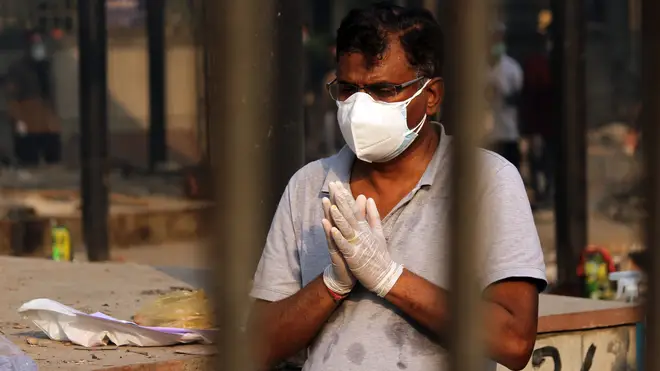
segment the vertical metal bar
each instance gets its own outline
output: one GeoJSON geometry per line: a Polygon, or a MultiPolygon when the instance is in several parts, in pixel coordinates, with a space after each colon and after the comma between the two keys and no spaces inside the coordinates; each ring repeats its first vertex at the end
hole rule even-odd
{"type": "Polygon", "coordinates": [[[166,121],[167,117],[166,100],[167,89],[166,80],[166,62],[167,56],[165,34],[165,0],[148,0],[146,4],[148,48],[149,78],[149,110],[150,114],[149,129],[149,166],[152,171],[156,169],[157,165],[166,161],[167,157],[166,121]]]}
{"type": "Polygon", "coordinates": [[[107,107],[107,81],[106,70],[107,60],[106,13],[104,0],[78,1],[79,77],[80,137],[81,183],[83,237],[90,261],[103,261],[109,259],[108,228],[108,190],[106,177],[108,128],[107,107]]]}
{"type": "Polygon", "coordinates": [[[452,96],[450,111],[455,130],[454,152],[452,166],[453,218],[452,234],[451,283],[451,309],[452,327],[450,345],[452,370],[474,371],[483,369],[484,356],[481,331],[481,296],[476,279],[477,275],[473,262],[481,249],[480,228],[473,222],[478,208],[477,186],[478,182],[478,167],[477,149],[481,137],[483,114],[485,107],[485,101],[477,97],[484,97],[486,62],[486,28],[489,5],[484,0],[453,0],[448,3],[446,27],[446,35],[450,35],[447,41],[448,58],[447,63],[448,69],[444,74],[446,80],[447,94],[452,96]]]}
{"type": "MultiPolygon", "coordinates": [[[[230,1],[204,0],[204,35],[207,60],[207,110],[211,143],[210,152],[216,203],[213,220],[213,234],[209,247],[209,257],[213,259],[215,269],[212,284],[216,286],[215,297],[218,327],[222,329],[218,344],[217,364],[213,369],[233,371],[253,370],[249,342],[243,329],[249,310],[248,290],[271,217],[264,209],[270,202],[271,156],[278,153],[271,152],[271,135],[278,129],[273,119],[273,62],[276,58],[273,39],[276,3],[272,1],[252,0],[230,1]]],[[[288,86],[281,86],[279,94],[287,94],[288,86]]]]}
{"type": "Polygon", "coordinates": [[[302,30],[303,0],[274,0],[276,8],[275,28],[274,32],[275,42],[274,58],[275,66],[274,85],[272,89],[274,104],[274,121],[271,127],[271,147],[272,151],[270,164],[272,173],[269,208],[267,215],[272,218],[282,193],[291,176],[304,165],[305,155],[304,146],[303,77],[300,72],[304,69],[303,63],[304,59],[301,36],[302,30]]]}
{"type": "Polygon", "coordinates": [[[587,242],[587,221],[586,158],[586,97],[585,64],[585,16],[584,1],[575,1],[555,0],[552,4],[555,24],[554,31],[554,45],[552,57],[553,71],[553,79],[556,83],[555,100],[559,105],[555,121],[559,127],[559,137],[556,188],[556,239],[558,286],[581,289],[576,272],[579,257],[587,242]]]}
{"type": "Polygon", "coordinates": [[[439,4],[438,0],[423,0],[423,7],[428,10],[435,16],[437,17],[438,13],[439,4]]]}
{"type": "Polygon", "coordinates": [[[653,0],[642,0],[642,113],[642,142],[645,159],[646,195],[647,215],[645,228],[646,246],[649,263],[649,269],[647,273],[648,289],[646,303],[647,324],[646,331],[646,344],[644,370],[660,370],[660,359],[657,353],[660,346],[660,230],[658,223],[660,216],[660,148],[657,142],[660,135],[660,68],[660,49],[657,42],[660,31],[660,2],[653,0]]]}

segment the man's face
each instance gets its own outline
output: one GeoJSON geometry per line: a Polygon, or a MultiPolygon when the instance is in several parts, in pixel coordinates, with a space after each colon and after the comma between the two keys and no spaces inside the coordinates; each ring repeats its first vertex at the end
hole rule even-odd
{"type": "Polygon", "coordinates": [[[493,60],[498,60],[502,55],[502,47],[504,44],[504,32],[496,31],[491,37],[489,45],[489,54],[493,60]]]}
{"type": "MultiPolygon", "coordinates": [[[[337,81],[354,84],[360,86],[387,83],[399,85],[418,78],[417,71],[410,66],[406,57],[405,53],[398,40],[393,40],[381,58],[375,64],[369,65],[364,55],[359,53],[347,53],[339,56],[337,70],[337,81]]],[[[431,116],[438,111],[442,98],[442,81],[436,78],[431,81],[420,95],[411,101],[407,108],[407,122],[410,129],[418,125],[425,115],[431,116]]],[[[407,87],[390,100],[391,102],[404,101],[413,95],[424,85],[425,79],[420,82],[407,87]]]]}

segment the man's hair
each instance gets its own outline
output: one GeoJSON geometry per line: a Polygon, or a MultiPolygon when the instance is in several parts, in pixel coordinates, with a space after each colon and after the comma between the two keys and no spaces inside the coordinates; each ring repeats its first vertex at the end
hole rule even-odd
{"type": "Polygon", "coordinates": [[[337,33],[337,58],[344,54],[351,53],[358,53],[364,55],[368,63],[367,67],[371,68],[382,59],[394,37],[398,37],[411,67],[418,70],[419,75],[430,78],[442,76],[444,57],[443,33],[439,24],[430,12],[424,9],[405,8],[385,2],[378,2],[365,8],[352,10],[342,21],[337,33]]]}

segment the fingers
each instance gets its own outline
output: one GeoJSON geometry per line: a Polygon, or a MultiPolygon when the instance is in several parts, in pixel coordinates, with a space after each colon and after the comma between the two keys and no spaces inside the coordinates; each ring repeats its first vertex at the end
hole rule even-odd
{"type": "Polygon", "coordinates": [[[326,197],[325,196],[322,200],[322,205],[324,213],[324,218],[328,220],[329,222],[331,219],[330,208],[332,204],[331,203],[330,199],[329,199],[326,197]]]}
{"type": "Polygon", "coordinates": [[[322,219],[322,224],[326,237],[328,243],[328,247],[331,253],[336,253],[337,251],[334,241],[331,235],[332,226],[330,221],[327,219],[322,219]]]}
{"type": "Polygon", "coordinates": [[[354,256],[355,252],[355,246],[348,241],[337,228],[332,227],[331,234],[333,239],[338,249],[345,258],[349,259],[354,256]]]}
{"type": "Polygon", "coordinates": [[[329,186],[331,193],[331,197],[334,196],[333,203],[339,210],[339,211],[350,225],[355,229],[358,229],[358,221],[355,216],[355,206],[356,202],[350,192],[339,182],[332,182],[329,186]]]}
{"type": "Polygon", "coordinates": [[[336,205],[332,205],[330,209],[331,216],[335,226],[338,230],[348,241],[352,241],[355,237],[357,233],[355,229],[348,221],[342,212],[338,208],[336,205]]]}
{"type": "Polygon", "coordinates": [[[365,196],[363,195],[359,195],[355,201],[354,209],[353,212],[355,217],[358,222],[363,221],[365,220],[366,216],[366,210],[367,200],[365,196]]]}
{"type": "Polygon", "coordinates": [[[382,230],[381,218],[376,205],[375,201],[371,198],[369,198],[366,203],[366,218],[369,225],[372,229],[382,230]]]}

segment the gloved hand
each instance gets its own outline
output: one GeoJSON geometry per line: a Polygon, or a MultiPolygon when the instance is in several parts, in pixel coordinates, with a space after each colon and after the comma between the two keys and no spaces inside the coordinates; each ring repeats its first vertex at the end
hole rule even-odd
{"type": "MultiPolygon", "coordinates": [[[[338,250],[333,238],[331,236],[331,231],[332,227],[330,214],[331,202],[328,198],[323,198],[322,203],[325,217],[322,221],[322,223],[326,236],[329,251],[332,263],[325,268],[323,275],[323,280],[326,286],[335,293],[343,296],[349,293],[356,283],[356,278],[350,271],[345,260],[338,250]]],[[[364,207],[363,205],[361,213],[364,214],[364,207]]]]}
{"type": "Polygon", "coordinates": [[[349,191],[345,189],[341,183],[330,183],[330,193],[335,203],[330,209],[330,213],[336,227],[332,228],[331,233],[337,247],[343,256],[351,271],[364,287],[382,297],[386,296],[403,272],[403,266],[393,261],[389,253],[383,231],[379,212],[373,199],[366,200],[365,195],[360,195],[355,201],[349,191]],[[366,215],[362,216],[354,211],[357,205],[366,202],[366,215]]]}

